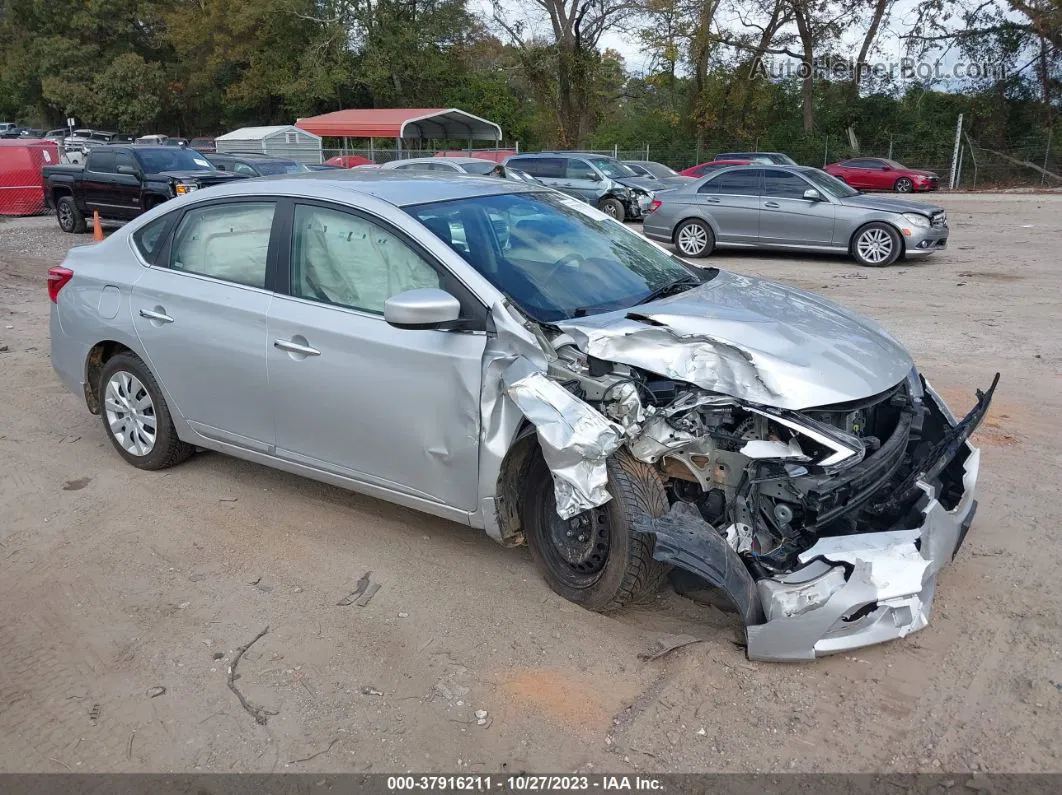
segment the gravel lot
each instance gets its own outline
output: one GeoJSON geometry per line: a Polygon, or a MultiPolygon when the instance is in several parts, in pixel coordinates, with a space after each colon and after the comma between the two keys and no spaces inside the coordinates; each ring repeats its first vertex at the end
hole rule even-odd
{"type": "Polygon", "coordinates": [[[943,573],[930,628],[903,641],[797,666],[749,663],[737,647],[730,617],[669,595],[611,618],[588,613],[552,594],[535,573],[525,549],[504,549],[477,532],[378,501],[211,453],[163,473],[144,473],[125,465],[111,449],[98,420],[61,387],[49,366],[45,272],[73,244],[91,240],[62,234],[52,217],[0,221],[0,513],[0,771],[654,771],[1059,771],[1062,717],[1062,591],[1058,584],[1062,394],[1059,247],[1062,237],[1062,196],[953,196],[933,197],[950,210],[951,249],[922,263],[869,271],[841,258],[720,254],[710,263],[816,291],[879,319],[909,346],[924,372],[960,413],[972,406],[974,389],[1003,372],[993,412],[977,436],[984,449],[979,514],[956,564],[943,573]],[[270,630],[239,659],[237,688],[270,713],[264,726],[242,709],[226,680],[239,650],[266,627],[270,630]],[[637,657],[665,633],[691,633],[704,641],[648,663],[637,657]],[[367,606],[337,606],[369,571],[381,588],[367,606]]]}

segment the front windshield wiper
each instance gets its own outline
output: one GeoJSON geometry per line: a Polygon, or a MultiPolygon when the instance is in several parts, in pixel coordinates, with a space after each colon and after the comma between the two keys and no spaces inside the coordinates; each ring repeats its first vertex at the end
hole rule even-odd
{"type": "Polygon", "coordinates": [[[694,277],[689,276],[680,278],[665,284],[653,290],[646,296],[637,302],[638,305],[650,303],[661,298],[699,286],[702,282],[694,277]]]}

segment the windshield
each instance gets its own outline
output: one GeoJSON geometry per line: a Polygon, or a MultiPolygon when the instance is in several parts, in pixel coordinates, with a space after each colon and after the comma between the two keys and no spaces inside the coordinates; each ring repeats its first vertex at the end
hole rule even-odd
{"type": "Polygon", "coordinates": [[[792,158],[785,154],[777,153],[772,159],[776,163],[790,165],[799,165],[792,158]]]}
{"type": "Polygon", "coordinates": [[[551,322],[634,306],[678,281],[692,286],[701,281],[692,269],[632,231],[577,200],[557,193],[537,192],[487,196],[412,206],[404,209],[460,254],[469,264],[533,318],[541,322],[551,322]]]}
{"type": "Polygon", "coordinates": [[[294,161],[253,161],[252,165],[262,176],[271,176],[285,174],[305,172],[309,170],[302,164],[294,161]]]}
{"type": "Polygon", "coordinates": [[[614,179],[638,176],[631,168],[617,161],[607,158],[588,158],[590,163],[607,176],[614,179]]]}
{"type": "Polygon", "coordinates": [[[483,175],[488,174],[498,165],[492,161],[482,160],[475,162],[464,162],[459,165],[468,173],[483,175]]]}
{"type": "Polygon", "coordinates": [[[160,173],[170,171],[215,171],[213,165],[198,152],[180,148],[134,150],[137,159],[146,173],[160,173]]]}
{"type": "Polygon", "coordinates": [[[844,182],[823,171],[816,169],[810,169],[802,172],[803,176],[822,192],[836,198],[844,198],[859,195],[860,191],[854,189],[844,182]]]}
{"type": "Polygon", "coordinates": [[[888,159],[883,159],[880,161],[894,169],[900,170],[904,170],[907,168],[896,161],[888,159]]]}

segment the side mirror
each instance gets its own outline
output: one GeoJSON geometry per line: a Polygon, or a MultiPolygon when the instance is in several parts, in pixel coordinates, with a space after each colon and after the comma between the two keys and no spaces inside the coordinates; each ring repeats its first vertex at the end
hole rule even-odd
{"type": "Polygon", "coordinates": [[[117,167],[117,173],[120,174],[134,176],[139,176],[139,171],[135,167],[127,165],[121,165],[117,167]]]}
{"type": "Polygon", "coordinates": [[[822,195],[818,190],[813,188],[806,189],[803,194],[803,199],[814,202],[822,201],[823,199],[822,195]]]}
{"type": "Polygon", "coordinates": [[[884,165],[880,167],[882,171],[888,171],[892,170],[890,165],[884,165]]]}
{"type": "Polygon", "coordinates": [[[387,299],[384,308],[385,321],[396,328],[407,329],[437,329],[458,320],[460,315],[460,303],[455,297],[438,288],[422,288],[403,292],[387,299]]]}
{"type": "Polygon", "coordinates": [[[595,172],[591,172],[587,179],[593,182],[598,182],[602,181],[602,177],[595,172]]]}

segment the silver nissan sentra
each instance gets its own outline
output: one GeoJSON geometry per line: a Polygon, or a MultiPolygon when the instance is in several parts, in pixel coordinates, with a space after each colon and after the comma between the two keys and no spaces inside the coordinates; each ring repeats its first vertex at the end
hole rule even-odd
{"type": "Polygon", "coordinates": [[[483,177],[367,171],[270,178],[205,189],[154,208],[95,246],[75,248],[50,274],[52,362],[61,380],[101,419],[102,429],[122,459],[147,471],[176,465],[202,447],[324,481],[479,528],[504,545],[525,542],[550,588],[590,610],[613,611],[661,586],[665,578],[691,599],[728,598],[745,625],[750,658],[796,661],[904,636],[926,626],[938,572],[956,553],[974,516],[979,453],[967,440],[988,409],[995,382],[958,421],[920,375],[902,345],[877,325],[810,293],[715,269],[695,269],[585,203],[540,187],[483,177]]]}
{"type": "Polygon", "coordinates": [[[942,208],[925,203],[873,195],[865,195],[821,170],[801,166],[745,165],[716,170],[706,177],[671,190],[658,192],[642,227],[646,237],[674,244],[684,257],[706,257],[716,248],[759,248],[849,254],[864,266],[885,267],[899,259],[926,256],[946,248],[949,232],[946,213],[942,208]]]}

